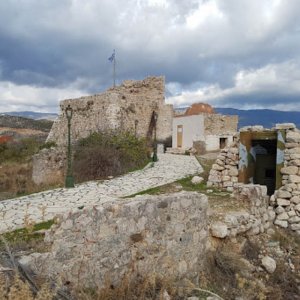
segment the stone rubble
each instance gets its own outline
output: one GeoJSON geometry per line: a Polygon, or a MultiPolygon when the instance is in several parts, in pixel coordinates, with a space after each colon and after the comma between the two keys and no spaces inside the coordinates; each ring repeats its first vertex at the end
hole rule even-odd
{"type": "Polygon", "coordinates": [[[237,199],[237,203],[241,203],[245,206],[242,210],[237,208],[232,211],[223,213],[222,221],[216,221],[211,224],[211,235],[218,238],[233,237],[243,234],[250,235],[254,235],[265,232],[272,224],[275,218],[275,214],[272,207],[268,206],[267,188],[264,186],[250,184],[246,185],[240,185],[235,191],[233,195],[237,199]]]}
{"type": "Polygon", "coordinates": [[[266,270],[270,274],[275,272],[276,268],[276,261],[274,259],[269,256],[264,256],[262,259],[262,265],[266,270]]]}
{"type": "Polygon", "coordinates": [[[150,165],[142,170],[136,171],[110,180],[89,182],[77,185],[75,188],[68,189],[62,188],[46,191],[0,202],[0,233],[2,233],[24,227],[26,223],[31,222],[38,223],[53,219],[55,215],[71,211],[77,211],[81,207],[92,207],[106,202],[119,197],[128,196],[150,188],[170,183],[187,176],[201,173],[203,169],[194,156],[176,156],[168,154],[159,154],[159,160],[154,165],[150,165]]]}

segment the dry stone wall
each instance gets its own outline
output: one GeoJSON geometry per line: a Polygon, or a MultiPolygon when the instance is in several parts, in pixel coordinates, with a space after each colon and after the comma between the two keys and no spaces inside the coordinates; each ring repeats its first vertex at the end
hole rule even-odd
{"type": "MultiPolygon", "coordinates": [[[[286,123],[288,124],[276,124],[276,130],[284,130],[286,134],[284,156],[284,166],[281,170],[282,176],[282,186],[270,197],[270,204],[273,208],[276,214],[276,218],[274,222],[275,225],[285,228],[289,228],[300,234],[300,130],[296,128],[294,124],[286,123]]],[[[207,185],[212,187],[223,188],[227,189],[229,191],[233,191],[240,188],[238,187],[242,184],[238,182],[239,148],[239,136],[237,135],[234,142],[226,148],[221,151],[210,172],[207,185]]],[[[257,132],[266,130],[261,126],[253,126],[251,127],[243,128],[242,131],[253,131],[257,132]]]]}
{"type": "Polygon", "coordinates": [[[282,175],[282,187],[278,190],[275,193],[271,198],[271,204],[274,206],[276,214],[276,219],[274,224],[284,228],[290,228],[300,234],[300,132],[297,128],[287,129],[286,135],[286,139],[284,155],[284,166],[281,170],[282,175]]]}
{"type": "Polygon", "coordinates": [[[231,192],[234,190],[234,187],[238,186],[238,175],[239,153],[239,147],[238,149],[239,141],[239,137],[237,133],[234,137],[234,142],[227,147],[222,149],[215,162],[212,166],[209,176],[207,184],[208,187],[224,188],[231,192]]]}
{"type": "Polygon", "coordinates": [[[93,132],[119,129],[117,130],[131,131],[142,137],[146,137],[148,132],[153,111],[157,112],[158,116],[157,125],[157,138],[163,140],[171,136],[173,112],[173,106],[165,104],[164,99],[164,77],[149,77],[141,81],[126,80],[121,84],[123,85],[112,88],[101,94],[73,99],[64,100],[60,102],[60,114],[58,118],[54,123],[48,137],[47,141],[54,141],[58,145],[65,145],[67,142],[67,119],[64,111],[69,104],[73,110],[71,133],[73,141],[86,137],[93,132]]]}
{"type": "Polygon", "coordinates": [[[64,216],[46,235],[46,241],[51,242],[51,252],[34,256],[31,265],[36,271],[58,276],[65,282],[81,286],[91,287],[103,285],[106,277],[110,278],[114,284],[119,282],[125,274],[142,275],[156,273],[174,279],[186,278],[195,279],[202,266],[205,256],[205,252],[208,235],[207,226],[207,215],[208,201],[205,195],[194,192],[183,192],[174,194],[155,196],[145,195],[126,200],[116,200],[94,208],[81,210],[76,213],[64,216]]]}
{"type": "Polygon", "coordinates": [[[239,209],[239,205],[233,210],[229,212],[225,211],[218,220],[213,222],[210,226],[212,236],[219,238],[234,237],[241,234],[254,235],[265,232],[272,225],[275,218],[275,214],[273,207],[269,206],[269,197],[267,194],[267,189],[265,186],[250,184],[245,184],[243,185],[239,185],[235,190],[233,196],[238,200],[237,204],[241,204],[239,209]]]}

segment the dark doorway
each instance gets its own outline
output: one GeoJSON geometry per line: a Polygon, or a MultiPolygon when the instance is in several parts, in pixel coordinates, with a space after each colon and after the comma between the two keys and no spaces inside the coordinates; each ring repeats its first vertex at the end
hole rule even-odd
{"type": "Polygon", "coordinates": [[[220,138],[220,149],[226,148],[225,147],[227,144],[227,138],[220,138]]]}
{"type": "Polygon", "coordinates": [[[255,167],[253,183],[267,186],[267,191],[268,195],[273,195],[276,187],[276,160],[277,144],[277,140],[252,140],[252,145],[251,152],[255,159],[255,167]]]}

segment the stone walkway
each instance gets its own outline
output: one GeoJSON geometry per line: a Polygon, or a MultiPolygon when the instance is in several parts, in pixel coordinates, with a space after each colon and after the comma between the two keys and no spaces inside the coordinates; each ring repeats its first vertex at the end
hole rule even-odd
{"type": "Polygon", "coordinates": [[[93,181],[78,185],[74,188],[68,189],[62,188],[38,193],[18,198],[2,201],[0,203],[0,233],[14,230],[19,228],[23,228],[27,222],[33,222],[37,223],[52,219],[57,214],[63,213],[76,210],[82,206],[87,207],[101,204],[114,198],[127,196],[154,187],[173,182],[186,176],[201,173],[203,170],[195,157],[191,156],[164,154],[160,154],[158,162],[154,163],[154,167],[146,167],[145,169],[133,172],[113,179],[100,182],[93,181]]]}

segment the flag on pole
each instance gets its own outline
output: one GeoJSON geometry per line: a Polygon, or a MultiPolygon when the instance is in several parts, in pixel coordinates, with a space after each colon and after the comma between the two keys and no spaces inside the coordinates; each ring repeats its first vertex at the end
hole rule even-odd
{"type": "Polygon", "coordinates": [[[111,63],[112,62],[115,60],[115,49],[112,54],[108,59],[111,63]]]}

